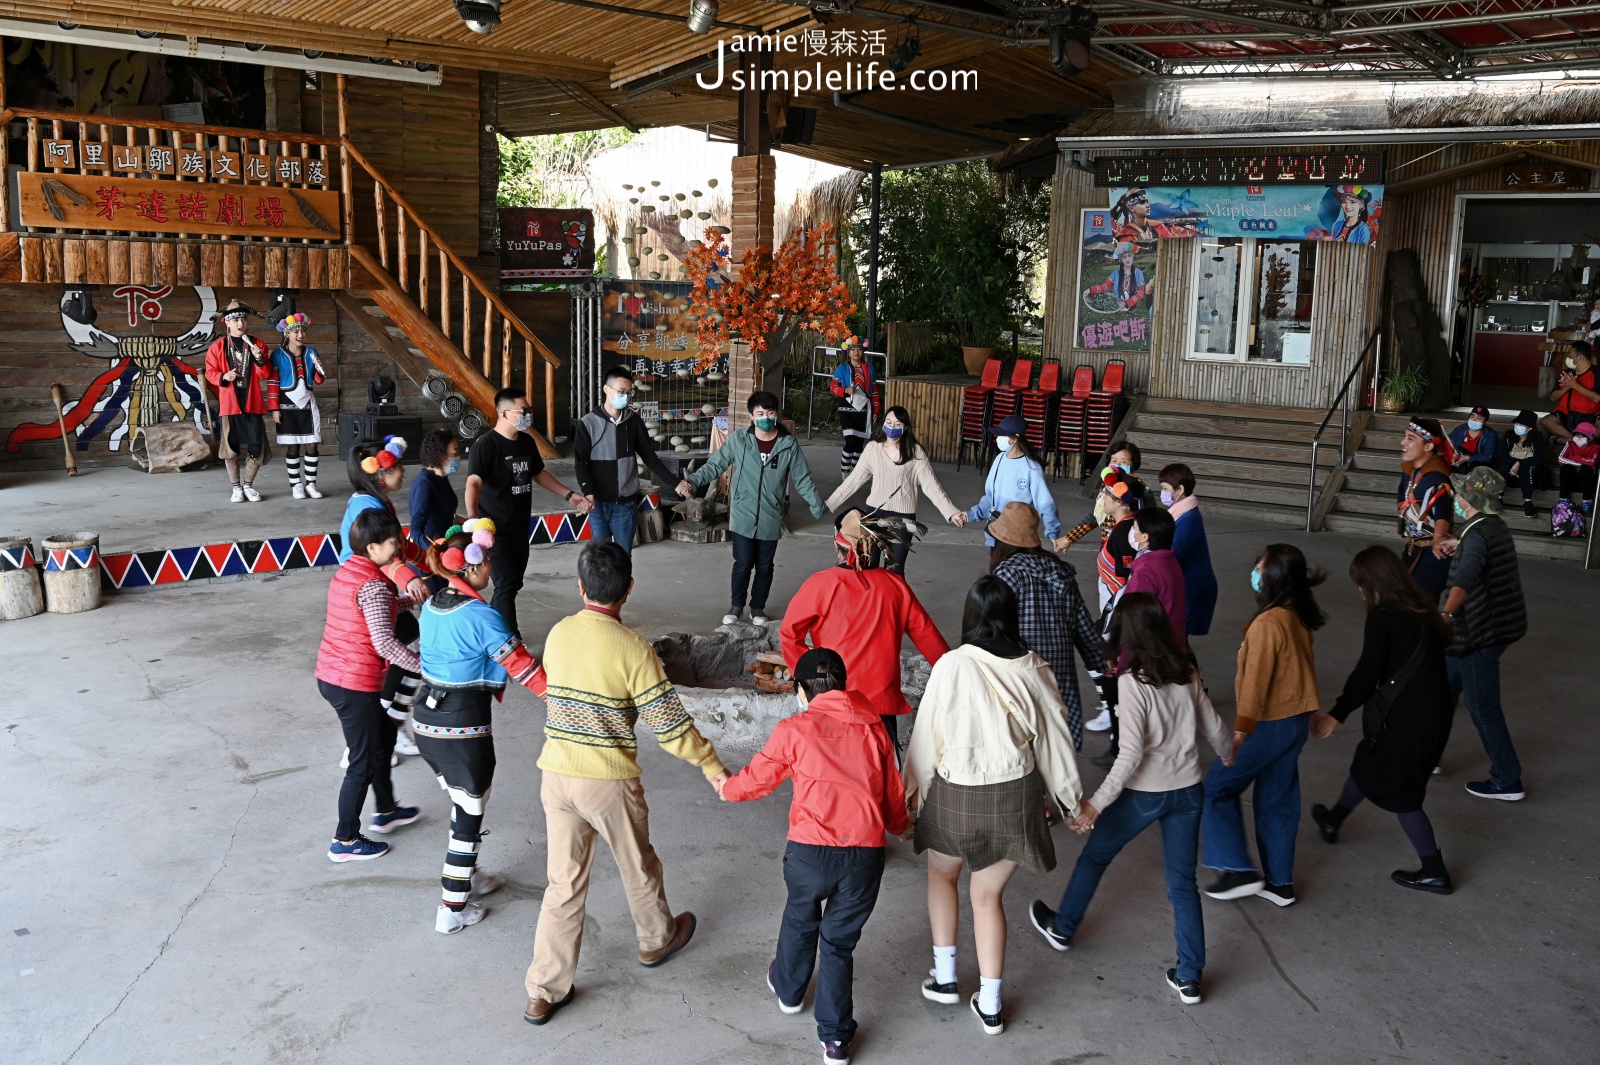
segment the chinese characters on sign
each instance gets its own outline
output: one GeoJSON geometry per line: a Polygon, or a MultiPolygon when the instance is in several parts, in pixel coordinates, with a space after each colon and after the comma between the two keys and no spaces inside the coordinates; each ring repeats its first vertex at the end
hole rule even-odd
{"type": "Polygon", "coordinates": [[[1274,240],[1340,242],[1372,245],[1377,240],[1383,206],[1384,185],[1347,183],[1322,187],[1309,185],[1280,187],[1270,185],[1167,187],[1120,187],[1109,190],[1109,210],[1118,238],[1136,240],[1218,236],[1269,237],[1274,240]]]}
{"type": "MultiPolygon", "coordinates": [[[[692,284],[688,282],[607,281],[605,285],[602,316],[602,348],[619,362],[629,366],[639,373],[666,377],[694,373],[699,362],[694,337],[695,324],[688,312],[692,284]]],[[[709,370],[725,372],[723,360],[709,370]]]]}
{"type": "Polygon", "coordinates": [[[1502,187],[1524,191],[1573,191],[1590,189],[1591,171],[1584,168],[1566,166],[1554,163],[1502,167],[1501,176],[1502,187]]]}
{"type": "Polygon", "coordinates": [[[22,223],[29,226],[117,231],[268,236],[325,240],[337,237],[340,219],[339,194],[330,190],[122,178],[118,174],[60,174],[44,172],[18,174],[22,223]]]}
{"type": "Polygon", "coordinates": [[[1137,239],[1126,233],[1119,233],[1109,210],[1101,208],[1084,209],[1078,275],[1079,287],[1073,345],[1080,348],[1126,351],[1149,351],[1150,332],[1157,245],[1155,240],[1137,239]]]}
{"type": "Polygon", "coordinates": [[[499,212],[500,230],[499,260],[501,278],[505,280],[583,277],[593,275],[595,268],[594,218],[592,211],[580,209],[501,208],[499,212]]]}

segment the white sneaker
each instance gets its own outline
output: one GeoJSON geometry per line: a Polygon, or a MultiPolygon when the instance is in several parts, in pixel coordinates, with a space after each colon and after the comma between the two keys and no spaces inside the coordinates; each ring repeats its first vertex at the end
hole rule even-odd
{"type": "Polygon", "coordinates": [[[731,625],[737,623],[740,615],[731,613],[723,615],[721,623],[723,625],[731,625]]]}
{"type": "Polygon", "coordinates": [[[462,910],[456,911],[442,904],[437,909],[435,928],[437,932],[444,934],[454,934],[462,929],[479,923],[487,914],[487,908],[476,902],[468,901],[462,910]]]}
{"type": "Polygon", "coordinates": [[[493,893],[505,885],[505,879],[497,874],[481,872],[475,872],[471,881],[471,895],[477,899],[493,893]]]}
{"type": "Polygon", "coordinates": [[[231,491],[230,503],[240,503],[244,501],[243,489],[238,485],[233,485],[231,491]]]}
{"type": "Polygon", "coordinates": [[[324,494],[319,491],[314,481],[306,481],[304,487],[306,496],[312,499],[319,499],[324,497],[324,494]]]}
{"type": "Polygon", "coordinates": [[[751,622],[756,625],[766,625],[769,620],[764,614],[757,613],[752,615],[751,622]]]}
{"type": "Polygon", "coordinates": [[[292,482],[292,496],[296,499],[302,499],[306,498],[304,486],[299,482],[292,482]]]}
{"type": "Polygon", "coordinates": [[[252,485],[247,484],[242,487],[243,496],[250,502],[257,502],[261,501],[261,494],[255,490],[252,485]]]}
{"type": "Polygon", "coordinates": [[[419,748],[406,730],[403,728],[398,731],[394,748],[394,753],[408,757],[416,756],[420,754],[419,748]]]}
{"type": "Polygon", "coordinates": [[[1091,731],[1098,732],[1108,731],[1111,727],[1112,719],[1108,709],[1103,709],[1096,717],[1086,723],[1084,727],[1091,731]]]}

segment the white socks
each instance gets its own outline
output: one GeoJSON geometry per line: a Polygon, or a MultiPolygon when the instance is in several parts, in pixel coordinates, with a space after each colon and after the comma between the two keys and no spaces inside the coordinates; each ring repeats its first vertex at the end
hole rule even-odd
{"type": "Polygon", "coordinates": [[[936,983],[943,984],[956,983],[956,946],[943,947],[935,945],[933,949],[934,961],[934,979],[936,983]]]}
{"type": "Polygon", "coordinates": [[[1000,1012],[1001,1008],[1000,992],[1002,983],[1001,979],[980,978],[980,987],[978,999],[978,1007],[981,1012],[991,1016],[1000,1012]]]}

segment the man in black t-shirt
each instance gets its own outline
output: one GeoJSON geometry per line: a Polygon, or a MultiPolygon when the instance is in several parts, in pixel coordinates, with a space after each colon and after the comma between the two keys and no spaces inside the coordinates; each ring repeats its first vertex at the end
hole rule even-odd
{"type": "Polygon", "coordinates": [[[492,605],[519,638],[515,598],[523,584],[531,533],[532,489],[535,484],[562,498],[580,514],[587,513],[591,505],[583,496],[564,485],[545,469],[535,441],[524,432],[532,426],[526,395],[521,389],[505,388],[495,395],[497,418],[494,428],[473,443],[469,452],[465,507],[470,518],[488,517],[496,524],[495,545],[491,553],[492,605]]]}

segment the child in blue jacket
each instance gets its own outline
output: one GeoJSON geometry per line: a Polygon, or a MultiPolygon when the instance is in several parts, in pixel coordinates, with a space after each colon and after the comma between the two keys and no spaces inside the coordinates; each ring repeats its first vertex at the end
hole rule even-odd
{"type": "MultiPolygon", "coordinates": [[[[1019,415],[1012,415],[1005,418],[989,431],[994,435],[999,453],[992,464],[985,483],[985,494],[967,513],[968,521],[987,521],[997,517],[1006,504],[1013,501],[1028,503],[1037,511],[1043,521],[1045,537],[1053,540],[1059,536],[1061,529],[1057,508],[1048,486],[1042,466],[1024,437],[1027,425],[1019,415]]],[[[986,533],[985,544],[994,547],[995,539],[986,533]]]]}

